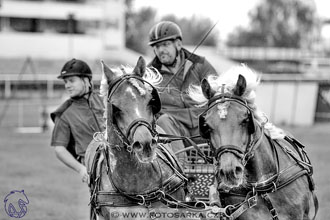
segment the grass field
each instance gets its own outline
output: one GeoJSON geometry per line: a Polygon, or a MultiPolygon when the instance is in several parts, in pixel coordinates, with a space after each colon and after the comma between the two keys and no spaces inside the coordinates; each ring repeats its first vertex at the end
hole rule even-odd
{"type": "MultiPolygon", "coordinates": [[[[82,183],[78,175],[64,166],[56,158],[52,149],[49,145],[50,141],[50,132],[39,134],[25,134],[17,133],[14,129],[1,127],[0,130],[0,192],[0,220],[6,220],[11,219],[6,213],[4,209],[4,199],[9,192],[13,190],[24,190],[29,200],[28,209],[27,214],[21,219],[32,220],[76,220],[81,219],[85,220],[89,219],[89,208],[88,206],[89,194],[87,186],[82,183]]],[[[330,213],[326,211],[330,208],[330,174],[329,170],[330,164],[330,124],[319,124],[312,127],[286,127],[292,133],[307,146],[307,150],[314,166],[314,177],[317,189],[316,190],[320,203],[320,207],[317,219],[322,220],[330,219],[330,213]]]]}

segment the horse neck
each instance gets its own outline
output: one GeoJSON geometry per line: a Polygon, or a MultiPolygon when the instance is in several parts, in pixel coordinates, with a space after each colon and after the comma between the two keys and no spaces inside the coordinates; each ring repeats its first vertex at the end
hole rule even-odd
{"type": "MultiPolygon", "coordinates": [[[[277,174],[277,152],[274,146],[273,145],[266,136],[265,134],[261,134],[263,135],[262,140],[260,144],[254,151],[254,155],[246,165],[246,171],[247,181],[250,182],[260,182],[265,181],[270,178],[276,174],[277,174]]],[[[255,135],[259,137],[261,132],[257,132],[260,133],[255,135]]]]}
{"type": "Polygon", "coordinates": [[[116,163],[112,171],[112,175],[114,183],[122,190],[133,193],[140,193],[154,190],[159,189],[169,177],[175,173],[168,167],[166,163],[157,157],[151,162],[147,163],[141,163],[134,155],[134,153],[130,153],[123,151],[117,151],[114,155],[116,159],[116,163]]]}

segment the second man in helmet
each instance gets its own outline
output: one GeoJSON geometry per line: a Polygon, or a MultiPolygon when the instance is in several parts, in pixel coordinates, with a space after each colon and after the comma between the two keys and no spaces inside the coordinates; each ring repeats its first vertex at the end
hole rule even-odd
{"type": "MultiPolygon", "coordinates": [[[[155,56],[149,65],[157,69],[164,76],[159,90],[162,103],[162,113],[156,123],[163,128],[167,134],[169,134],[188,137],[199,134],[198,125],[198,116],[204,109],[195,107],[197,103],[187,95],[187,90],[190,84],[199,85],[204,78],[211,74],[216,75],[214,67],[203,57],[193,54],[184,48],[182,44],[182,33],[180,27],[175,23],[168,21],[162,21],[152,27],[149,34],[149,44],[153,49],[155,56]]],[[[184,143],[181,141],[176,141],[172,142],[172,150],[175,152],[184,148],[184,143]]]]}

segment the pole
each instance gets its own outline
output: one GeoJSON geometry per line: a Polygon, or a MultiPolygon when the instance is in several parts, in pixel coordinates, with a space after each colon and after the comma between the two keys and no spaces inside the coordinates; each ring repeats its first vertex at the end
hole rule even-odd
{"type": "Polygon", "coordinates": [[[73,57],[74,55],[74,41],[75,25],[75,21],[74,14],[70,13],[68,16],[68,24],[67,28],[68,32],[68,53],[69,59],[73,57]]]}

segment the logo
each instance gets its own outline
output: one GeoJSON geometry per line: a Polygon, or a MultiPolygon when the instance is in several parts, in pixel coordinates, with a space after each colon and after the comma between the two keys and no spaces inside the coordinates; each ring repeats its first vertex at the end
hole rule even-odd
{"type": "Polygon", "coordinates": [[[4,207],[6,212],[9,217],[17,218],[21,218],[24,217],[27,212],[27,206],[25,205],[29,204],[29,201],[24,191],[24,190],[19,191],[15,190],[13,191],[12,191],[5,197],[4,202],[5,203],[4,207]]]}

